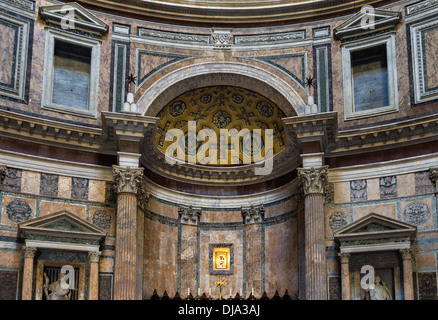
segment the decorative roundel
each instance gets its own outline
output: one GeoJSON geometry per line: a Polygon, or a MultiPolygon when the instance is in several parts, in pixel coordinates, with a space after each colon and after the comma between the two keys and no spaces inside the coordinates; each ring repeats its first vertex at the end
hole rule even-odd
{"type": "Polygon", "coordinates": [[[259,114],[267,118],[271,118],[272,117],[274,113],[274,109],[268,102],[264,101],[261,101],[257,103],[256,108],[259,114]]]}
{"type": "Polygon", "coordinates": [[[242,138],[240,143],[242,152],[245,156],[257,158],[261,156],[264,145],[264,144],[263,140],[261,136],[255,132],[252,133],[250,132],[244,134],[242,138]]]}
{"type": "Polygon", "coordinates": [[[174,102],[169,106],[169,112],[171,116],[176,117],[180,116],[183,114],[187,107],[185,102],[181,100],[178,100],[174,102]]]}
{"type": "Polygon", "coordinates": [[[405,221],[411,224],[418,226],[423,225],[430,218],[431,214],[429,207],[424,203],[422,202],[414,202],[405,208],[404,213],[404,217],[405,221]]]}
{"type": "Polygon", "coordinates": [[[98,210],[96,211],[95,211],[92,217],[92,223],[101,228],[105,230],[107,230],[110,228],[112,220],[111,214],[105,210],[98,210]]]}
{"type": "Polygon", "coordinates": [[[332,232],[334,232],[342,228],[348,224],[347,214],[345,212],[341,211],[337,211],[332,213],[331,213],[329,217],[329,225],[332,232]]]}
{"type": "Polygon", "coordinates": [[[203,94],[205,95],[201,96],[200,101],[205,104],[207,104],[211,102],[212,96],[209,94],[203,94]]]}
{"type": "Polygon", "coordinates": [[[223,110],[220,110],[214,114],[213,117],[213,124],[218,128],[223,129],[221,128],[226,128],[231,122],[231,117],[227,112],[223,110]]]}
{"type": "Polygon", "coordinates": [[[17,223],[18,223],[29,220],[32,216],[32,210],[29,204],[22,200],[17,199],[12,201],[6,206],[6,214],[9,220],[13,221],[17,223]]]}
{"type": "Polygon", "coordinates": [[[238,94],[234,94],[232,97],[233,102],[237,104],[241,104],[245,101],[244,100],[242,96],[238,94]]]}

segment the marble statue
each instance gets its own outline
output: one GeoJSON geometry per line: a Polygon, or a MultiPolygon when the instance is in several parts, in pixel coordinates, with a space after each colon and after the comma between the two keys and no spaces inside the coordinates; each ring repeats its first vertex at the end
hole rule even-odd
{"type": "Polygon", "coordinates": [[[368,296],[367,294],[367,299],[374,300],[392,300],[392,295],[388,286],[379,276],[376,276],[374,281],[374,285],[375,285],[374,289],[370,289],[364,290],[370,295],[368,296]]]}
{"type": "Polygon", "coordinates": [[[69,288],[66,289],[62,288],[61,283],[62,279],[67,275],[60,272],[58,280],[50,284],[49,283],[49,279],[47,275],[45,273],[44,276],[45,282],[43,286],[45,294],[46,294],[47,300],[71,300],[71,292],[69,288]],[[50,294],[48,293],[50,290],[50,294]]]}

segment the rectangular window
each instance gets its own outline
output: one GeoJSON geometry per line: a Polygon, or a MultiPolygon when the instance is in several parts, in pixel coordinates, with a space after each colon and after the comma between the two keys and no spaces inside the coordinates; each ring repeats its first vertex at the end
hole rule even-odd
{"type": "Polygon", "coordinates": [[[354,111],[361,111],[384,107],[389,105],[388,70],[387,62],[386,45],[377,46],[351,52],[351,62],[352,74],[354,111]]]}
{"type": "Polygon", "coordinates": [[[100,40],[77,34],[74,34],[50,28],[46,28],[46,40],[44,70],[44,76],[42,98],[42,108],[53,111],[86,117],[96,118],[97,114],[100,59],[100,40]]]}
{"type": "Polygon", "coordinates": [[[55,40],[54,55],[54,73],[53,84],[52,103],[80,109],[89,110],[90,83],[91,61],[91,48],[73,44],[59,40],[55,40]]]}
{"type": "Polygon", "coordinates": [[[364,39],[344,44],[342,48],[342,52],[344,95],[344,114],[345,120],[367,117],[398,111],[398,97],[396,65],[395,44],[395,38],[393,34],[387,34],[381,36],[364,39]]]}

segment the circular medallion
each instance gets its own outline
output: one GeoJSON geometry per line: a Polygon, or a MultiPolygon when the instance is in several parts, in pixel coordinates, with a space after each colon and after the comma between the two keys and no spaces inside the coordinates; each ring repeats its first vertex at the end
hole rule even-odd
{"type": "Polygon", "coordinates": [[[32,210],[28,203],[24,202],[26,201],[16,199],[16,200],[11,201],[6,207],[6,214],[9,220],[13,221],[17,223],[18,223],[29,220],[32,216],[32,210]]]}
{"type": "Polygon", "coordinates": [[[405,221],[414,225],[418,226],[422,225],[430,218],[431,214],[429,208],[425,203],[421,202],[415,202],[406,207],[404,211],[404,217],[405,221]]]}
{"type": "Polygon", "coordinates": [[[109,229],[111,225],[112,219],[111,215],[105,210],[98,210],[94,212],[92,219],[92,223],[101,228],[105,230],[107,230],[109,229]]]}
{"type": "Polygon", "coordinates": [[[347,214],[345,212],[341,211],[337,211],[332,213],[331,213],[329,217],[329,225],[332,232],[334,232],[340,229],[348,224],[347,214]]]}
{"type": "Polygon", "coordinates": [[[215,113],[212,120],[213,120],[213,124],[218,128],[226,128],[231,122],[231,118],[229,114],[225,111],[224,110],[220,110],[216,113],[215,113]]]}
{"type": "Polygon", "coordinates": [[[178,100],[174,102],[169,106],[169,112],[171,116],[176,117],[177,117],[183,114],[186,109],[186,104],[185,102],[181,100],[178,100]]]}

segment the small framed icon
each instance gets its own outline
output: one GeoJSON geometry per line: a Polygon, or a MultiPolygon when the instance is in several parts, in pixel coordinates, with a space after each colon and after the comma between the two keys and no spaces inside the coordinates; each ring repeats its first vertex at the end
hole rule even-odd
{"type": "Polygon", "coordinates": [[[233,265],[233,244],[210,244],[210,274],[234,274],[233,265]]]}

